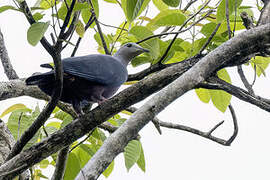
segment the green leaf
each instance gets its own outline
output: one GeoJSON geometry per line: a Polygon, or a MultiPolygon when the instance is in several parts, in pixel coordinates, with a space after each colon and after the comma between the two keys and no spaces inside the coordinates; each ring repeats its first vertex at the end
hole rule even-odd
{"type": "Polygon", "coordinates": [[[112,3],[117,3],[117,1],[115,0],[104,0],[105,2],[112,3]]]}
{"type": "Polygon", "coordinates": [[[71,180],[75,179],[75,178],[80,170],[81,169],[80,164],[80,162],[77,156],[74,152],[71,152],[70,154],[69,152],[69,156],[67,161],[66,170],[64,176],[64,180],[71,180]]]}
{"type": "Polygon", "coordinates": [[[83,23],[79,20],[78,21],[76,25],[76,31],[78,35],[82,38],[83,38],[85,31],[83,23]]]}
{"type": "MultiPolygon", "coordinates": [[[[159,45],[158,40],[157,38],[153,38],[140,44],[143,47],[151,51],[147,54],[151,56],[151,58],[149,58],[149,62],[153,61],[152,60],[152,59],[156,59],[159,55],[159,45]]],[[[137,40],[141,40],[152,35],[154,33],[147,28],[143,26],[135,26],[130,30],[130,34],[134,35],[137,40]]],[[[145,55],[147,55],[146,53],[145,55]]]]}
{"type": "Polygon", "coordinates": [[[48,9],[54,6],[56,2],[57,3],[60,1],[52,0],[42,0],[40,4],[40,7],[44,9],[48,9]]]}
{"type": "Polygon", "coordinates": [[[169,6],[174,7],[175,7],[179,6],[180,2],[180,0],[162,0],[163,2],[169,6]]]}
{"type": "Polygon", "coordinates": [[[41,40],[49,26],[50,23],[49,22],[43,23],[45,22],[38,22],[33,24],[32,24],[28,30],[27,33],[27,39],[29,43],[33,46],[36,46],[39,41],[41,40]]]}
{"type": "Polygon", "coordinates": [[[153,19],[147,25],[147,27],[154,30],[155,29],[162,26],[177,26],[181,25],[185,22],[186,18],[182,13],[180,10],[166,10],[162,11],[153,19]]]}
{"type": "Polygon", "coordinates": [[[209,37],[215,29],[217,25],[216,23],[211,22],[206,24],[202,27],[201,32],[201,33],[205,35],[207,37],[209,37]]]}
{"type": "Polygon", "coordinates": [[[82,144],[81,143],[80,148],[90,155],[91,156],[93,156],[95,154],[96,150],[97,149],[93,149],[91,145],[87,144],[82,144]]]}
{"type": "Polygon", "coordinates": [[[50,162],[46,159],[42,160],[39,164],[40,168],[44,169],[48,167],[49,163],[50,162]]]}
{"type": "Polygon", "coordinates": [[[7,10],[17,10],[15,7],[8,5],[4,6],[1,6],[0,9],[0,13],[1,13],[7,10]]]}
{"type": "Polygon", "coordinates": [[[222,112],[225,112],[227,108],[230,103],[230,102],[232,95],[227,93],[227,92],[220,90],[211,90],[210,93],[211,99],[215,107],[222,112]]]}
{"type": "Polygon", "coordinates": [[[132,142],[131,140],[125,148],[124,151],[125,165],[128,171],[129,171],[129,170],[138,160],[140,156],[141,150],[140,142],[137,140],[132,140],[132,142]]]}
{"type": "Polygon", "coordinates": [[[166,10],[169,8],[168,5],[167,5],[161,0],[152,0],[153,4],[161,11],[166,10]]]}
{"type": "Polygon", "coordinates": [[[145,160],[143,148],[141,143],[139,140],[140,144],[141,150],[139,159],[137,160],[137,164],[140,169],[144,172],[146,171],[145,166],[145,160]]]}
{"type": "Polygon", "coordinates": [[[34,14],[33,17],[35,21],[38,21],[42,19],[44,15],[45,14],[42,14],[38,12],[34,14]]]}
{"type": "Polygon", "coordinates": [[[20,104],[15,104],[6,109],[0,116],[0,118],[4,118],[3,117],[11,112],[15,111],[16,110],[25,110],[22,112],[31,112],[31,109],[28,108],[23,104],[18,103],[20,104]]]}
{"type": "MultiPolygon", "coordinates": [[[[217,22],[219,23],[226,19],[226,0],[222,0],[217,9],[217,22]]],[[[235,10],[235,0],[228,0],[228,5],[229,15],[231,15],[235,10]]],[[[236,3],[236,7],[238,8],[242,2],[242,0],[237,0],[236,3]]]]}
{"type": "Polygon", "coordinates": [[[143,64],[149,63],[149,57],[147,56],[145,56],[141,55],[143,56],[138,56],[133,59],[132,59],[131,63],[133,67],[136,67],[143,64]]]}
{"type": "Polygon", "coordinates": [[[139,16],[147,6],[149,4],[150,0],[123,0],[121,1],[122,7],[122,8],[128,21],[131,22],[139,16]]]}
{"type": "Polygon", "coordinates": [[[114,168],[114,162],[113,160],[110,164],[102,174],[103,174],[107,179],[113,170],[114,168]]]}
{"type": "Polygon", "coordinates": [[[265,71],[268,66],[270,62],[270,58],[269,57],[265,57],[257,56],[251,60],[251,64],[254,70],[256,65],[256,73],[258,77],[261,76],[262,73],[265,77],[265,74],[266,76],[265,71]]]}
{"type": "Polygon", "coordinates": [[[200,88],[196,89],[195,90],[195,91],[200,100],[205,103],[209,103],[209,102],[211,98],[210,93],[208,89],[200,88]]]}
{"type": "MultiPolygon", "coordinates": [[[[222,112],[225,112],[227,108],[230,103],[232,95],[227,93],[227,92],[220,90],[209,90],[211,98],[212,101],[215,107],[222,112]]],[[[231,79],[226,69],[221,69],[221,70],[217,72],[218,77],[223,80],[229,83],[231,83],[231,79]]]]}
{"type": "Polygon", "coordinates": [[[226,69],[222,69],[218,71],[217,74],[219,78],[229,83],[231,83],[231,79],[226,69]]]}

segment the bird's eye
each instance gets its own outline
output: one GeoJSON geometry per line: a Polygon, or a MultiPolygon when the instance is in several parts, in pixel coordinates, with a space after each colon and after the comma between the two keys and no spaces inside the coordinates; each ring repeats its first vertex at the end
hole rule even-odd
{"type": "Polygon", "coordinates": [[[133,45],[129,43],[128,42],[127,47],[131,47],[133,45]]]}

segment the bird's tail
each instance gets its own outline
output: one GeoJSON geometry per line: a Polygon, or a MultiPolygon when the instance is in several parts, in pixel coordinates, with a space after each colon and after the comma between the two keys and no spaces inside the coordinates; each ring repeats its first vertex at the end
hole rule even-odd
{"type": "Polygon", "coordinates": [[[50,72],[49,72],[37,75],[34,75],[30,77],[25,80],[27,86],[28,85],[44,85],[52,82],[52,79],[54,79],[53,75],[54,77],[54,75],[52,71],[50,72]]]}

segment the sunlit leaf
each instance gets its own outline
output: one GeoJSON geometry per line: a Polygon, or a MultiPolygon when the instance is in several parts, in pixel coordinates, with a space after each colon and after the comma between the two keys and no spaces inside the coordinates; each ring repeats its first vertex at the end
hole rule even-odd
{"type": "Polygon", "coordinates": [[[6,109],[0,116],[0,118],[2,118],[6,115],[16,110],[22,110],[24,112],[31,112],[31,109],[28,108],[23,104],[18,103],[20,104],[15,104],[6,109]]]}
{"type": "Polygon", "coordinates": [[[200,88],[196,89],[195,90],[195,91],[200,100],[205,103],[209,103],[209,102],[211,98],[210,94],[208,89],[200,88]]]}
{"type": "Polygon", "coordinates": [[[109,177],[109,176],[112,172],[114,168],[114,162],[113,160],[110,164],[102,174],[107,178],[109,177]]]}
{"type": "Polygon", "coordinates": [[[17,10],[15,7],[8,5],[4,6],[1,6],[0,9],[0,13],[1,13],[8,10],[17,10]]]}
{"type": "Polygon", "coordinates": [[[251,60],[251,64],[254,70],[256,65],[256,72],[257,76],[261,76],[262,73],[265,77],[265,74],[266,76],[265,71],[268,66],[270,62],[270,58],[269,57],[265,57],[257,56],[251,60]]]}
{"type": "Polygon", "coordinates": [[[80,164],[80,162],[76,154],[72,152],[70,152],[68,158],[66,168],[64,176],[64,180],[71,180],[75,179],[75,178],[80,170],[81,169],[80,164]]]}
{"type": "Polygon", "coordinates": [[[79,20],[78,21],[76,25],[76,31],[78,35],[82,38],[84,35],[85,31],[83,23],[79,20]]]}
{"type": "Polygon", "coordinates": [[[161,0],[152,0],[153,4],[161,11],[166,10],[169,8],[168,5],[167,5],[161,0]]]}

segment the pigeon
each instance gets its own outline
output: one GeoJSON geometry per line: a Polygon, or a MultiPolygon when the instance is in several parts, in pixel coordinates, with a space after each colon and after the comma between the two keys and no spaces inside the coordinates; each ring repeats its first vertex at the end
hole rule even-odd
{"type": "MultiPolygon", "coordinates": [[[[83,56],[66,58],[62,60],[63,70],[63,88],[60,100],[67,103],[71,104],[78,115],[83,114],[81,104],[86,101],[92,103],[101,103],[115,94],[119,88],[128,78],[127,66],[133,58],[145,52],[149,52],[149,50],[143,48],[135,43],[125,43],[113,56],[101,54],[94,54],[83,56]]],[[[51,68],[52,70],[48,72],[32,76],[26,79],[26,85],[36,85],[45,93],[51,97],[55,86],[54,68],[49,64],[42,64],[41,67],[47,68],[51,68]]]]}

